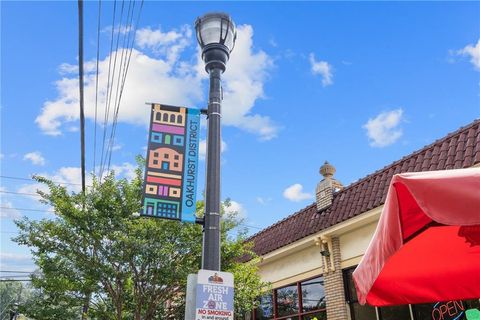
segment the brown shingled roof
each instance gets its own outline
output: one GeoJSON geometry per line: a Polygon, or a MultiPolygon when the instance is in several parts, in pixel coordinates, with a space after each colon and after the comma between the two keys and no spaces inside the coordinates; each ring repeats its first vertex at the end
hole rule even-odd
{"type": "Polygon", "coordinates": [[[332,205],[321,212],[317,212],[316,204],[314,203],[250,237],[248,241],[254,241],[253,251],[259,255],[263,255],[329,227],[356,216],[383,204],[386,197],[390,181],[394,174],[408,172],[440,170],[444,170],[470,167],[480,162],[480,120],[476,120],[470,124],[399,160],[383,168],[348,186],[335,194],[332,205]]]}

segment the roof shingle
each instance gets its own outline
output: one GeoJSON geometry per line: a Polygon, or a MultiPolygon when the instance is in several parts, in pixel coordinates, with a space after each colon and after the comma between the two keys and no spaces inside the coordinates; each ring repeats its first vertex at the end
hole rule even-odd
{"type": "Polygon", "coordinates": [[[394,174],[399,173],[421,171],[444,170],[470,167],[480,162],[480,120],[475,120],[470,124],[399,160],[369,175],[346,187],[335,194],[332,205],[321,212],[317,212],[316,204],[314,203],[278,222],[250,237],[247,241],[253,241],[254,245],[253,250],[259,255],[263,255],[329,227],[368,211],[383,204],[387,194],[390,181],[394,174]]]}

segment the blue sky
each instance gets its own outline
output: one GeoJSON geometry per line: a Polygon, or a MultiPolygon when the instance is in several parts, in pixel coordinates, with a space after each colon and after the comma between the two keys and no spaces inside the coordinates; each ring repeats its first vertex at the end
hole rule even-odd
{"type": "MultiPolygon", "coordinates": [[[[326,159],[337,168],[336,178],[347,185],[440,138],[480,117],[480,4],[476,2],[461,3],[311,2],[148,2],[144,4],[119,113],[119,122],[111,164],[120,176],[128,176],[135,164],[135,155],[145,153],[148,112],[146,101],[203,108],[206,104],[208,81],[199,57],[192,25],[196,17],[209,11],[227,11],[238,25],[238,41],[224,75],[225,98],[223,112],[222,196],[231,198],[254,232],[275,222],[312,203],[315,186],[320,181],[319,168],[326,159]]],[[[79,183],[79,135],[77,73],[77,2],[1,2],[1,175],[26,178],[36,172],[61,182],[79,183]]],[[[85,9],[86,108],[87,170],[93,170],[95,67],[98,2],[86,2],[85,9]]],[[[24,215],[37,219],[54,217],[49,213],[6,209],[1,209],[2,269],[12,268],[32,270],[27,248],[20,248],[9,240],[17,231],[12,219],[24,215]]],[[[4,192],[34,193],[37,186],[27,181],[1,178],[2,207],[50,210],[32,197],[4,192]]],[[[105,92],[112,25],[113,2],[102,2],[100,45],[100,96],[105,92]]],[[[97,140],[97,166],[103,130],[99,125],[97,140]]],[[[203,191],[204,160],[201,165],[199,191],[203,191]]],[[[102,120],[105,106],[101,98],[97,113],[102,120]]]]}

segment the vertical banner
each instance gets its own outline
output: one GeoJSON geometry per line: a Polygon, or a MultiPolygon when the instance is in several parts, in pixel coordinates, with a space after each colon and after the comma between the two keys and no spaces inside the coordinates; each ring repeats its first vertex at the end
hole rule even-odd
{"type": "Polygon", "coordinates": [[[143,207],[141,215],[146,216],[185,221],[195,223],[197,174],[198,170],[198,155],[200,127],[200,110],[157,104],[152,104],[148,146],[147,150],[145,174],[143,193],[143,207]]]}

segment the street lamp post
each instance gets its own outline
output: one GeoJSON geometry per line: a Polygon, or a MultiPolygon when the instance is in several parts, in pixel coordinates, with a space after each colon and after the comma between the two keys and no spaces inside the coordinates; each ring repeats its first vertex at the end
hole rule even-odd
{"type": "Polygon", "coordinates": [[[202,269],[220,271],[220,171],[221,125],[221,103],[222,99],[221,74],[225,71],[227,62],[236,40],[236,27],[230,16],[224,13],[209,13],[196,19],[195,26],[197,38],[202,50],[202,58],[205,63],[205,68],[210,77],[210,84],[208,108],[207,114],[208,122],[207,154],[205,214],[203,225],[203,240],[202,269]]]}

